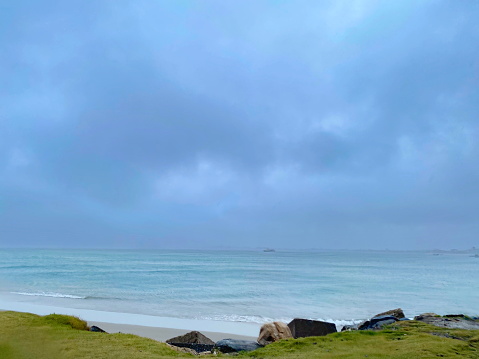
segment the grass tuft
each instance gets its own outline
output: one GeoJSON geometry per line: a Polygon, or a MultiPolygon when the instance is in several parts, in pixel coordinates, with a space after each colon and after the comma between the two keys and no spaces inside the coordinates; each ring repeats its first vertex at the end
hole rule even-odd
{"type": "Polygon", "coordinates": [[[74,316],[63,315],[59,314],[51,314],[43,317],[45,322],[47,323],[63,325],[71,327],[72,329],[83,330],[88,330],[90,329],[86,321],[74,316]]]}

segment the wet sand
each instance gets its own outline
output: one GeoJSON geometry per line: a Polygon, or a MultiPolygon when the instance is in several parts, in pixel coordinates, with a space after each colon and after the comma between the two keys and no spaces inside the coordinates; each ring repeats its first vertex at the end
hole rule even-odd
{"type": "MultiPolygon", "coordinates": [[[[153,339],[155,340],[164,342],[168,339],[191,332],[191,330],[184,329],[166,328],[136,325],[110,323],[104,322],[88,321],[89,326],[95,325],[108,332],[109,333],[123,333],[132,334],[153,339]]],[[[222,339],[230,338],[233,339],[256,340],[257,337],[209,331],[201,331],[201,333],[216,342],[222,339]]]]}

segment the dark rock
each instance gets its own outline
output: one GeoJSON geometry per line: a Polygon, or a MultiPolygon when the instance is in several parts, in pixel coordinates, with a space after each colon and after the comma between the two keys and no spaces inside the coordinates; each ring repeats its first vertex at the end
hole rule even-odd
{"type": "Polygon", "coordinates": [[[294,338],[306,337],[315,336],[323,336],[328,334],[338,332],[334,323],[296,318],[291,321],[288,325],[294,338]]]}
{"type": "Polygon", "coordinates": [[[244,351],[252,351],[262,347],[257,342],[251,341],[231,339],[224,339],[219,341],[215,344],[215,348],[216,348],[223,353],[230,353],[244,351]]]}
{"type": "Polygon", "coordinates": [[[215,343],[210,339],[201,333],[197,331],[193,331],[180,336],[179,336],[166,340],[166,343],[184,343],[205,344],[214,345],[215,343]]]}
{"type": "Polygon", "coordinates": [[[403,310],[400,308],[395,308],[397,309],[390,310],[382,313],[376,314],[373,318],[377,317],[386,316],[392,316],[398,319],[405,318],[405,316],[403,310]]]}
{"type": "Polygon", "coordinates": [[[432,317],[441,317],[438,314],[434,313],[424,313],[414,317],[414,320],[416,320],[420,321],[425,318],[432,317]]]}
{"type": "Polygon", "coordinates": [[[399,320],[396,317],[388,315],[384,315],[386,316],[377,316],[369,320],[362,323],[358,326],[358,330],[373,330],[382,329],[383,326],[394,323],[395,322],[399,320]]]}
{"type": "Polygon", "coordinates": [[[273,342],[283,339],[293,338],[292,334],[289,328],[285,323],[279,322],[273,322],[271,323],[267,323],[262,326],[260,330],[259,336],[257,342],[261,345],[267,345],[273,342]]]}
{"type": "Polygon", "coordinates": [[[193,331],[184,335],[175,337],[170,339],[166,340],[166,343],[177,347],[184,348],[189,348],[194,350],[198,353],[206,351],[209,351],[213,349],[215,344],[212,340],[205,336],[201,333],[197,331],[193,331]]]}
{"type": "Polygon", "coordinates": [[[354,325],[344,325],[342,329],[341,328],[341,332],[346,331],[353,331],[358,330],[358,326],[360,325],[356,324],[354,325]]]}
{"type": "Polygon", "coordinates": [[[97,326],[91,326],[90,329],[91,332],[98,332],[105,333],[107,332],[103,330],[97,326]]]}

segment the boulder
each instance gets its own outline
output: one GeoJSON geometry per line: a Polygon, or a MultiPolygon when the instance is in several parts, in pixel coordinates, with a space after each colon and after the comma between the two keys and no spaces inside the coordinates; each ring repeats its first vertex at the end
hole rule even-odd
{"type": "Polygon", "coordinates": [[[358,326],[358,330],[375,330],[382,329],[383,326],[394,323],[395,322],[399,320],[397,318],[393,316],[386,315],[384,316],[377,316],[369,320],[362,323],[358,326]]]}
{"type": "Polygon", "coordinates": [[[266,323],[261,327],[258,339],[258,343],[263,346],[279,340],[284,339],[293,338],[290,328],[284,323],[280,322],[274,322],[270,323],[266,323]]]}
{"type": "Polygon", "coordinates": [[[167,340],[165,342],[176,347],[184,348],[188,348],[193,350],[198,353],[206,351],[209,351],[213,349],[215,343],[210,339],[201,333],[197,331],[193,331],[184,335],[175,337],[167,340]]]}
{"type": "Polygon", "coordinates": [[[291,331],[292,336],[295,338],[315,336],[323,336],[328,334],[337,332],[335,324],[327,322],[312,320],[304,319],[300,319],[296,318],[291,321],[288,326],[291,331]]]}
{"type": "Polygon", "coordinates": [[[89,330],[92,332],[98,332],[105,333],[107,332],[97,326],[91,326],[89,330]]]}
{"type": "Polygon", "coordinates": [[[405,317],[403,310],[401,308],[397,308],[381,313],[377,314],[372,318],[376,317],[385,316],[392,316],[398,319],[406,318],[405,317]]]}
{"type": "Polygon", "coordinates": [[[244,351],[252,351],[262,347],[257,342],[244,340],[228,339],[224,339],[219,341],[215,344],[215,348],[224,353],[230,353],[244,351]]]}

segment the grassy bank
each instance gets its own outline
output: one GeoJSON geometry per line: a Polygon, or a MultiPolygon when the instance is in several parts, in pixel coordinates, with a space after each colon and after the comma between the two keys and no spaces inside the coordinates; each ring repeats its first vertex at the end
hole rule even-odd
{"type": "MultiPolygon", "coordinates": [[[[338,333],[326,336],[281,341],[250,353],[244,353],[239,357],[258,358],[402,358],[479,358],[479,331],[438,328],[418,322],[400,322],[385,330],[376,332],[368,331],[338,333]]],[[[85,322],[76,318],[62,315],[38,316],[33,314],[12,312],[0,312],[0,359],[45,358],[116,358],[192,358],[191,355],[179,353],[172,350],[165,344],[149,339],[127,334],[109,334],[88,332],[85,322]]]]}

